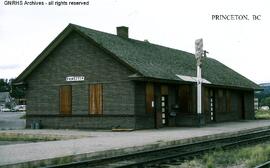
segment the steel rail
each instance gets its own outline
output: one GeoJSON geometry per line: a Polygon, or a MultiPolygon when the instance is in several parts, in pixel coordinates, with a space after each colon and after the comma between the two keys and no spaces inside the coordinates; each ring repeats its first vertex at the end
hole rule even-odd
{"type": "Polygon", "coordinates": [[[253,168],[269,168],[270,166],[270,161],[268,161],[255,167],[253,168]]]}

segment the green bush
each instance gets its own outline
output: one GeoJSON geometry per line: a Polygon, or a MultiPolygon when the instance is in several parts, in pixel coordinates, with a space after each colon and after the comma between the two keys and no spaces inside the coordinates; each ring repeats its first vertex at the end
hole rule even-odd
{"type": "Polygon", "coordinates": [[[260,103],[262,107],[263,106],[269,106],[270,108],[270,97],[266,97],[262,99],[260,103]]]}
{"type": "Polygon", "coordinates": [[[255,113],[255,118],[258,119],[270,119],[270,110],[257,110],[255,113]]]}

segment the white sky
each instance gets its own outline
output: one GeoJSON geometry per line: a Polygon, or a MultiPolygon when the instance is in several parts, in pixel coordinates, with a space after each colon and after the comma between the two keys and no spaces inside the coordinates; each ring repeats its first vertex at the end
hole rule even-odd
{"type": "Polygon", "coordinates": [[[166,0],[90,0],[90,6],[8,6],[4,5],[4,0],[1,0],[0,9],[0,78],[13,78],[18,76],[69,23],[73,23],[94,29],[115,34],[117,26],[128,26],[130,37],[136,39],[141,40],[148,39],[150,42],[194,53],[194,42],[196,38],[204,38],[204,48],[209,52],[208,56],[214,58],[243,75],[257,83],[270,82],[270,69],[269,71],[270,58],[268,45],[270,36],[270,0],[166,0]],[[211,16],[217,14],[226,14],[249,15],[250,21],[220,21],[212,20],[211,16]],[[253,21],[251,15],[262,15],[260,21],[253,21]]]}

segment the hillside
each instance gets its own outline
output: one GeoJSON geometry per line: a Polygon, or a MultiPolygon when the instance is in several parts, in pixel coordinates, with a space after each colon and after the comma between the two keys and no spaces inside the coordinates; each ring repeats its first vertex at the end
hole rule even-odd
{"type": "Polygon", "coordinates": [[[263,84],[258,84],[265,90],[261,91],[260,95],[261,94],[266,95],[270,94],[270,83],[261,83],[263,84]]]}

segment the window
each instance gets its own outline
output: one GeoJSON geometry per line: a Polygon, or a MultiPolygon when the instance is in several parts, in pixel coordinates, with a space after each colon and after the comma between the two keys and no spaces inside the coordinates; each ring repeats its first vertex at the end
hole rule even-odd
{"type": "Polygon", "coordinates": [[[103,112],[103,91],[102,84],[94,84],[89,86],[89,113],[92,114],[102,114],[103,112]]]}
{"type": "Polygon", "coordinates": [[[72,105],[72,87],[68,85],[66,86],[61,86],[60,89],[60,113],[66,115],[70,115],[72,110],[71,103],[72,105]]]}
{"type": "Polygon", "coordinates": [[[152,83],[147,83],[146,86],[146,112],[153,112],[154,106],[154,87],[152,83]]]}

